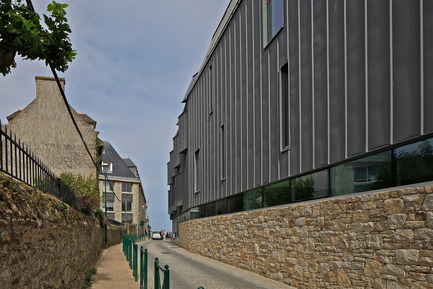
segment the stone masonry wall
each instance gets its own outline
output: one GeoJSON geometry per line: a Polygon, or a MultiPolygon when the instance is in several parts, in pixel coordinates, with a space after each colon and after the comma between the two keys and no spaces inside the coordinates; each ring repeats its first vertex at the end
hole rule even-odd
{"type": "Polygon", "coordinates": [[[99,222],[90,217],[86,216],[75,211],[54,197],[35,190],[0,173],[0,289],[49,289],[53,288],[72,289],[81,289],[87,270],[95,265],[103,246],[104,234],[99,222]]]}
{"type": "Polygon", "coordinates": [[[355,288],[410,289],[433,288],[433,186],[369,193],[288,205],[284,206],[188,221],[180,224],[180,245],[190,251],[236,266],[243,268],[299,288],[355,288]]]}

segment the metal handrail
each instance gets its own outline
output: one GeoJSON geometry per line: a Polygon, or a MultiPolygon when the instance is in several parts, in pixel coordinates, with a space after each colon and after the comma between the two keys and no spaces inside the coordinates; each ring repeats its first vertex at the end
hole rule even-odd
{"type": "Polygon", "coordinates": [[[168,264],[163,266],[159,264],[159,259],[160,258],[156,257],[154,263],[154,289],[170,289],[170,272],[168,264]],[[160,271],[164,272],[163,273],[163,282],[161,285],[160,275],[160,271]]]}

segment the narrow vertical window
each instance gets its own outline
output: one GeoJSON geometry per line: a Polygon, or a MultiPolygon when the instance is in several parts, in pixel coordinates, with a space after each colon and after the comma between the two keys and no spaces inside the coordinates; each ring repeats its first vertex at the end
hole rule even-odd
{"type": "Polygon", "coordinates": [[[263,0],[263,25],[264,39],[265,45],[270,42],[280,29],[283,25],[283,5],[282,0],[263,0]]]}
{"type": "Polygon", "coordinates": [[[225,180],[226,174],[226,145],[225,132],[224,125],[222,125],[221,128],[221,180],[225,180]]]}
{"type": "Polygon", "coordinates": [[[280,81],[281,85],[281,111],[282,145],[282,149],[287,149],[290,145],[290,103],[289,99],[288,70],[288,64],[285,64],[281,69],[280,81]]]}
{"type": "Polygon", "coordinates": [[[200,156],[199,151],[198,149],[195,153],[194,162],[194,190],[195,192],[199,192],[201,189],[201,179],[200,160],[200,156]]]}

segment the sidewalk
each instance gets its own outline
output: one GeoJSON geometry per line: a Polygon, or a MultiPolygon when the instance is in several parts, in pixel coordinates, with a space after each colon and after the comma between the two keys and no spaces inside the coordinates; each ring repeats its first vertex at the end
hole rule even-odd
{"type": "Polygon", "coordinates": [[[122,244],[118,244],[110,247],[104,250],[96,265],[97,273],[93,277],[94,280],[91,289],[137,289],[140,287],[139,282],[135,282],[132,271],[129,267],[129,265],[124,254],[122,250],[122,244]]]}

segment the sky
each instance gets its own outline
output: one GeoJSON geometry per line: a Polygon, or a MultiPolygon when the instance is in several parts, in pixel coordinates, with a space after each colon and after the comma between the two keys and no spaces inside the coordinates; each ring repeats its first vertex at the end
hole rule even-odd
{"type": "MultiPolygon", "coordinates": [[[[102,140],[109,141],[121,156],[131,158],[138,168],[148,204],[148,214],[152,229],[161,229],[172,230],[168,212],[167,164],[172,146],[172,141],[177,129],[177,118],[183,109],[182,100],[193,76],[199,69],[211,41],[212,36],[224,14],[230,0],[123,0],[119,1],[105,0],[57,0],[61,3],[68,3],[67,14],[68,22],[72,30],[70,37],[73,47],[78,54],[65,73],[58,73],[59,77],[65,78],[65,92],[70,105],[79,113],[85,113],[97,121],[96,130],[100,132],[99,136],[102,140]]],[[[6,117],[19,109],[25,108],[35,97],[35,76],[52,76],[50,69],[41,61],[22,60],[16,56],[17,66],[7,77],[0,74],[0,119],[3,124],[7,123],[6,117]]],[[[41,0],[33,0],[34,9],[40,14],[49,14],[46,10],[49,1],[41,0]]]]}

